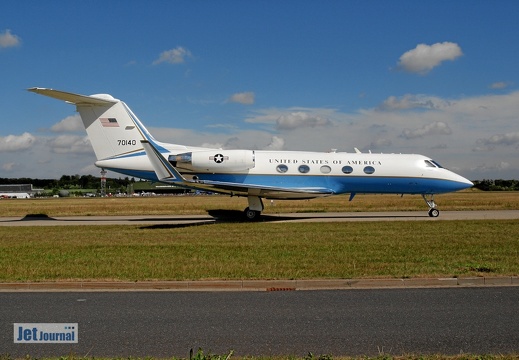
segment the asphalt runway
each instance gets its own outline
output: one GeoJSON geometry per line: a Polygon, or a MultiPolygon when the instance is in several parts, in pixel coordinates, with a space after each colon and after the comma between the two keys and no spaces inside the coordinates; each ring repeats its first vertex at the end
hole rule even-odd
{"type": "Polygon", "coordinates": [[[72,354],[85,357],[174,356],[188,358],[190,349],[202,348],[206,353],[226,354],[233,349],[236,356],[255,355],[292,355],[303,356],[311,352],[316,355],[391,355],[437,353],[452,355],[463,353],[482,354],[506,354],[519,352],[519,287],[486,287],[484,288],[378,289],[334,291],[289,291],[267,292],[134,292],[0,293],[0,354],[7,353],[14,357],[66,356],[72,354]],[[78,322],[78,344],[14,344],[13,322],[78,322]]]}
{"type": "MultiPolygon", "coordinates": [[[[242,218],[242,211],[216,210],[206,215],[153,215],[131,216],[84,216],[50,217],[39,215],[28,215],[24,217],[0,217],[0,226],[45,226],[68,225],[125,225],[182,226],[197,225],[222,222],[234,222],[239,221],[248,222],[242,218]]],[[[487,210],[483,211],[441,211],[439,217],[435,218],[429,217],[426,211],[402,212],[351,212],[307,213],[291,213],[269,214],[263,215],[260,221],[264,223],[275,222],[334,222],[357,221],[427,221],[460,220],[505,219],[519,219],[519,210],[487,210]]]]}

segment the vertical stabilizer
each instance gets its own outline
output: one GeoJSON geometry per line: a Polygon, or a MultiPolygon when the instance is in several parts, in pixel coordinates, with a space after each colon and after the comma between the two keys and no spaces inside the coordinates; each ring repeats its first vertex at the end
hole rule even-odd
{"type": "Polygon", "coordinates": [[[133,154],[134,153],[144,151],[140,140],[146,140],[145,133],[148,133],[143,127],[142,129],[133,121],[133,117],[124,103],[120,101],[113,104],[98,106],[75,104],[80,115],[98,160],[133,154]]]}
{"type": "Polygon", "coordinates": [[[97,158],[99,160],[107,159],[122,156],[130,156],[136,153],[143,152],[142,140],[154,140],[146,129],[125,103],[106,94],[102,94],[87,96],[59,91],[51,89],[39,88],[31,88],[29,91],[62,100],[75,105],[80,115],[97,158]]]}

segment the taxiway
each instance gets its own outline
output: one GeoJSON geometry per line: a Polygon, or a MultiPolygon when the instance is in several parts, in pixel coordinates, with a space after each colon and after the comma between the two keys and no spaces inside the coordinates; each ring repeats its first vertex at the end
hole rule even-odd
{"type": "Polygon", "coordinates": [[[322,354],[358,356],[362,355],[377,356],[384,354],[400,355],[407,354],[507,354],[519,352],[519,287],[485,287],[480,288],[404,289],[328,291],[226,292],[152,292],[26,293],[22,292],[0,293],[0,342],[2,352],[17,357],[67,356],[71,354],[87,357],[142,357],[151,356],[165,358],[173,356],[188,358],[190,349],[202,348],[206,353],[225,355],[234,350],[236,356],[257,355],[290,355],[305,356],[310,352],[317,356],[322,354]],[[15,344],[13,340],[13,323],[67,322],[78,323],[78,344],[15,344]]]}
{"type": "MultiPolygon", "coordinates": [[[[24,217],[0,217],[0,226],[52,226],[75,225],[166,225],[172,226],[177,225],[181,226],[220,222],[244,221],[240,211],[212,211],[207,215],[159,215],[125,216],[84,216],[50,217],[42,215],[28,215],[24,217]]],[[[478,220],[501,219],[519,219],[519,210],[487,210],[483,211],[442,211],[438,218],[430,218],[425,211],[403,212],[340,212],[318,213],[290,213],[268,214],[263,215],[260,221],[265,223],[274,222],[336,222],[359,221],[431,221],[454,220],[478,220]]]]}

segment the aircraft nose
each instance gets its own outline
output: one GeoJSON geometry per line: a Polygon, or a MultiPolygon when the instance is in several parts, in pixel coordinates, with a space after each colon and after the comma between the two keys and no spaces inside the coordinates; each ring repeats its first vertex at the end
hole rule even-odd
{"type": "Polygon", "coordinates": [[[461,190],[473,187],[474,186],[473,182],[467,179],[460,175],[456,174],[454,175],[457,177],[456,181],[459,185],[459,190],[461,190]]]}

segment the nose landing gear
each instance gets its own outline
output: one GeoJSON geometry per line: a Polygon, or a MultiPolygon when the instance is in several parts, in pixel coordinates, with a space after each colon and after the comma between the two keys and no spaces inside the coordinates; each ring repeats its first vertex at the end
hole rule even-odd
{"type": "Polygon", "coordinates": [[[430,198],[428,199],[426,194],[422,194],[422,197],[429,207],[428,215],[431,217],[438,217],[440,213],[438,209],[437,210],[436,205],[434,201],[434,194],[430,194],[430,198]]]}

